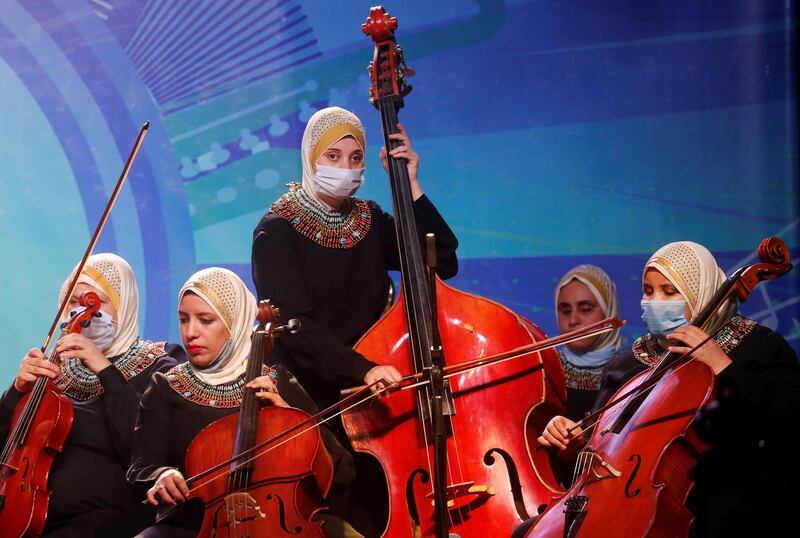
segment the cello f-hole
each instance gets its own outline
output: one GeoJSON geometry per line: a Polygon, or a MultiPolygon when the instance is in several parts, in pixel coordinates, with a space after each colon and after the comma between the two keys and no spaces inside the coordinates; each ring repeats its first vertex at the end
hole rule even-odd
{"type": "Polygon", "coordinates": [[[641,465],[642,457],[637,453],[633,453],[630,457],[628,461],[636,461],[633,471],[627,481],[624,492],[627,497],[632,498],[637,496],[641,492],[641,488],[637,488],[631,494],[630,487],[641,465]]]}
{"type": "Polygon", "coordinates": [[[265,496],[266,501],[271,501],[276,500],[278,507],[278,515],[281,528],[288,534],[293,535],[297,535],[301,533],[304,527],[300,526],[295,526],[294,529],[289,529],[286,523],[286,513],[283,499],[278,494],[270,493],[265,496]]]}

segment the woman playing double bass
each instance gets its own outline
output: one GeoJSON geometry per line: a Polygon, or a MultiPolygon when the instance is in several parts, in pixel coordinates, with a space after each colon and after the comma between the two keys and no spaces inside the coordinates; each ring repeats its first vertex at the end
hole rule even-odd
{"type": "MultiPolygon", "coordinates": [[[[261,376],[246,384],[244,377],[251,346],[251,336],[257,309],[256,300],[238,276],[226,269],[214,267],[199,271],[190,277],[180,291],[178,315],[182,340],[188,352],[189,361],[153,377],[142,399],[135,434],[132,463],[128,473],[129,481],[147,490],[147,500],[152,504],[182,505],[171,516],[144,531],[142,537],[196,536],[203,522],[203,505],[194,501],[186,502],[189,492],[184,476],[184,460],[191,441],[204,428],[216,420],[238,412],[245,390],[253,390],[264,405],[293,406],[313,410],[313,403],[289,373],[282,368],[271,369],[265,366],[261,376]]],[[[334,479],[346,482],[352,478],[352,461],[333,436],[323,429],[323,437],[333,458],[336,471],[334,479]]],[[[340,535],[347,526],[342,522],[329,517],[326,521],[326,529],[331,536],[340,535]]],[[[280,467],[280,460],[273,464],[280,467]]]]}
{"type": "MultiPolygon", "coordinates": [[[[302,334],[286,335],[275,343],[274,358],[292,371],[319,405],[325,407],[338,401],[340,389],[386,379],[391,382],[401,377],[393,366],[378,366],[353,350],[352,346],[380,316],[387,305],[391,282],[386,271],[399,269],[398,251],[393,218],[372,201],[355,198],[356,193],[364,181],[365,132],[359,118],[342,108],[330,107],[318,111],[310,118],[303,135],[301,151],[302,183],[290,183],[288,192],[275,201],[255,229],[252,253],[253,279],[260,298],[269,298],[287,319],[296,317],[303,324],[302,334]]],[[[419,159],[404,128],[399,126],[401,132],[390,137],[403,143],[391,151],[392,157],[406,159],[415,212],[421,235],[435,232],[438,258],[437,272],[443,278],[450,278],[457,273],[457,239],[423,191],[418,178],[419,159]]],[[[381,158],[386,169],[386,150],[382,147],[381,158]]]]}
{"type": "Polygon", "coordinates": [[[61,358],[59,365],[47,362],[39,349],[31,349],[23,359],[17,377],[0,402],[0,438],[6,439],[11,416],[18,401],[30,390],[38,375],[52,378],[73,404],[74,419],[63,450],[56,458],[49,477],[50,501],[44,534],[53,537],[129,537],[153,521],[154,511],[142,506],[125,480],[125,472],[130,461],[133,432],[140,398],[152,373],[167,370],[186,359],[180,346],[145,340],[139,337],[138,320],[138,291],[133,271],[127,262],[116,254],[104,253],[89,257],[70,300],[69,312],[79,310],[78,299],[83,292],[95,292],[101,300],[100,312],[80,334],[69,334],[58,340],[55,348],[61,358]]]}
{"type": "MultiPolygon", "coordinates": [[[[794,426],[800,409],[800,368],[796,354],[778,333],[738,314],[734,297],[725,302],[710,319],[705,330],[689,324],[688,320],[708,303],[726,278],[709,251],[700,244],[684,241],[668,244],[655,252],[645,265],[643,276],[642,315],[649,333],[635,342],[631,350],[614,358],[603,371],[603,384],[594,407],[602,407],[620,387],[635,375],[653,366],[664,351],[686,353],[713,333],[713,337],[690,355],[706,365],[715,373],[719,398],[718,410],[700,421],[700,430],[712,444],[712,449],[701,457],[694,469],[695,485],[687,504],[695,516],[691,531],[698,536],[768,535],[785,524],[780,496],[792,492],[799,477],[797,470],[789,462],[799,437],[794,426]]],[[[539,439],[539,444],[570,450],[583,441],[579,430],[569,435],[566,430],[575,423],[563,417],[553,417],[539,439]]]]}
{"type": "MultiPolygon", "coordinates": [[[[364,180],[365,133],[361,121],[353,113],[337,107],[329,107],[315,113],[306,125],[301,146],[302,183],[289,183],[289,191],[273,203],[254,231],[252,254],[253,279],[260,298],[270,298],[286,318],[297,318],[304,326],[300,334],[283,336],[274,344],[273,361],[288,366],[321,408],[339,401],[339,389],[386,380],[393,383],[402,377],[393,365],[378,365],[352,349],[357,340],[379,319],[386,307],[390,289],[388,270],[398,270],[400,265],[394,219],[375,202],[354,197],[364,180]]],[[[406,159],[415,215],[421,238],[427,233],[435,233],[439,277],[450,278],[457,273],[457,239],[422,189],[418,178],[419,158],[405,129],[399,124],[399,133],[390,135],[401,144],[390,151],[391,157],[406,159]]],[[[354,510],[352,522],[370,534],[378,534],[386,503],[377,501],[381,494],[374,486],[383,487],[383,475],[370,461],[358,459],[359,479],[352,503],[348,506],[348,493],[333,489],[331,502],[339,515],[354,510]]],[[[347,442],[338,419],[333,428],[347,442]]],[[[386,149],[381,148],[382,165],[387,168],[386,149]]]]}

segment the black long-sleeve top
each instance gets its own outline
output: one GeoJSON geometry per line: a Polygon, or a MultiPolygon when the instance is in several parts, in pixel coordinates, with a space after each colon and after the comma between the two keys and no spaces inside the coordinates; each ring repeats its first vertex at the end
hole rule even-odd
{"type": "MultiPolygon", "coordinates": [[[[219,419],[240,411],[239,407],[216,407],[194,402],[186,398],[173,389],[167,376],[171,373],[154,375],[141,401],[136,427],[131,464],[127,474],[128,481],[135,485],[142,496],[151,487],[162,472],[170,468],[178,469],[181,473],[185,473],[184,463],[187,450],[192,440],[202,429],[219,419]]],[[[284,367],[276,366],[278,392],[289,405],[313,414],[318,410],[312,400],[290,373],[284,367]]],[[[321,427],[320,432],[324,443],[331,455],[334,465],[334,482],[345,483],[353,479],[354,471],[351,456],[346,452],[327,428],[321,427]]]]}
{"type": "MultiPolygon", "coordinates": [[[[733,362],[717,375],[717,402],[703,411],[693,425],[700,435],[711,443],[711,449],[700,456],[692,471],[695,482],[688,504],[695,517],[692,536],[780,535],[779,530],[785,530],[786,516],[780,497],[792,495],[800,474],[793,461],[800,438],[796,426],[800,410],[800,364],[795,353],[782,336],[768,328],[758,325],[742,339],[738,346],[726,353],[733,362]]],[[[603,385],[594,408],[602,407],[624,383],[646,368],[630,351],[616,356],[603,370],[603,385]]]]}
{"type": "MultiPolygon", "coordinates": [[[[153,373],[165,371],[185,360],[185,354],[181,346],[167,345],[164,356],[159,357],[147,368],[127,381],[121,372],[112,365],[99,372],[98,376],[104,392],[96,397],[84,400],[70,398],[74,411],[73,423],[61,453],[55,458],[48,481],[48,488],[52,493],[49,504],[46,529],[52,529],[63,525],[79,515],[104,509],[119,509],[140,504],[124,477],[130,461],[134,429],[140,399],[153,373]]],[[[5,439],[9,432],[11,417],[17,404],[24,395],[12,385],[0,399],[0,438],[5,439]]]]}
{"type": "MultiPolygon", "coordinates": [[[[253,279],[260,299],[269,299],[280,308],[282,321],[297,317],[302,326],[297,334],[284,334],[276,343],[269,361],[286,365],[320,406],[325,407],[337,401],[339,389],[361,384],[365,375],[375,364],[353,350],[352,346],[380,316],[387,305],[390,282],[387,271],[400,269],[394,218],[370,200],[371,226],[367,234],[351,248],[342,249],[323,246],[302,235],[287,220],[272,212],[266,214],[255,229],[252,256],[253,279]]],[[[455,275],[458,268],[456,253],[458,242],[455,236],[427,196],[422,196],[412,204],[421,239],[427,233],[435,233],[438,262],[437,274],[446,279],[455,275]]]]}

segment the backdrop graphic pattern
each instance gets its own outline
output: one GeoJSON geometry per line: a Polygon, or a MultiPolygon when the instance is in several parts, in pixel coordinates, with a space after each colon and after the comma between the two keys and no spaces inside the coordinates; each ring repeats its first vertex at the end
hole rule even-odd
{"type": "MultiPolygon", "coordinates": [[[[794,7],[781,1],[617,2],[611,6],[589,0],[557,4],[532,0],[449,0],[433,4],[420,0],[407,0],[385,7],[401,21],[397,37],[417,75],[402,117],[422,158],[422,184],[460,237],[461,270],[453,283],[460,288],[499,300],[554,334],[553,286],[562,273],[577,263],[595,263],[607,269],[619,286],[628,342],[643,331],[638,309],[640,270],[649,253],[670,240],[691,239],[711,247],[727,270],[744,263],[762,236],[780,234],[797,254],[798,218],[794,7]]],[[[387,185],[377,157],[380,135],[377,114],[366,101],[366,69],[373,47],[359,30],[371,3],[288,0],[8,0],[0,14],[0,113],[5,123],[0,146],[0,235],[7,259],[0,269],[6,354],[0,363],[0,377],[10,380],[24,351],[42,341],[61,282],[84,248],[141,123],[150,119],[152,129],[97,250],[115,250],[131,261],[140,280],[144,334],[151,338],[177,338],[174,294],[193,269],[212,264],[233,268],[249,283],[250,232],[266,208],[300,173],[298,150],[304,124],[314,111],[329,104],[346,107],[362,117],[368,133],[367,182],[360,194],[389,208],[387,185]]],[[[795,273],[760,288],[742,311],[779,330],[800,350],[800,287],[795,273]]]]}

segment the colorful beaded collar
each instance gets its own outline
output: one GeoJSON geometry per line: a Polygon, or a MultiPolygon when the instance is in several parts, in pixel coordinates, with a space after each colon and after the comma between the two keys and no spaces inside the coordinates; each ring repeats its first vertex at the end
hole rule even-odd
{"type": "MultiPolygon", "coordinates": [[[[239,407],[244,394],[245,377],[243,376],[228,384],[210,385],[204,382],[195,375],[188,363],[182,363],[169,370],[165,375],[172,389],[185,399],[199,405],[218,408],[228,408],[239,407]]],[[[267,366],[263,366],[262,375],[276,376],[274,370],[267,366]]]]}
{"type": "MultiPolygon", "coordinates": [[[[78,358],[67,358],[61,361],[59,375],[55,382],[63,393],[73,399],[81,401],[96,397],[104,393],[104,389],[98,377],[89,370],[78,358]]],[[[167,342],[152,342],[138,338],[133,345],[123,354],[112,361],[113,366],[117,368],[127,382],[151,366],[157,359],[166,355],[165,347],[167,342]]]]}
{"type": "Polygon", "coordinates": [[[603,366],[595,368],[583,368],[572,365],[566,358],[562,351],[558,349],[558,354],[562,365],[562,369],[564,374],[566,387],[579,390],[594,391],[599,390],[601,383],[601,374],[603,366]]]}
{"type": "Polygon", "coordinates": [[[291,183],[287,185],[290,190],[273,203],[270,210],[289,222],[300,234],[325,247],[332,248],[348,249],[356,245],[369,231],[371,224],[371,212],[366,200],[348,198],[338,210],[328,210],[322,206],[302,189],[300,183],[291,183]]]}
{"type": "MultiPolygon", "coordinates": [[[[724,352],[728,353],[737,347],[746,335],[750,333],[757,325],[755,321],[748,319],[736,314],[731,319],[717,334],[714,339],[724,352]]],[[[632,348],[634,357],[640,362],[648,366],[654,366],[658,361],[660,356],[664,351],[658,343],[656,338],[649,334],[634,341],[632,348]]]]}

